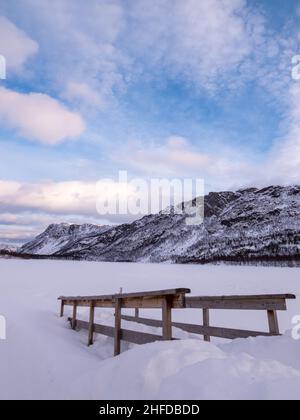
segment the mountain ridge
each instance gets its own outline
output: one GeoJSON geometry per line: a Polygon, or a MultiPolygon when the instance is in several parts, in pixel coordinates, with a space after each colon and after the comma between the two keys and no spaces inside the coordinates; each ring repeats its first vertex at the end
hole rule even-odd
{"type": "Polygon", "coordinates": [[[129,224],[102,227],[89,225],[85,229],[79,226],[51,225],[33,241],[19,249],[20,254],[38,254],[49,249],[48,256],[80,260],[120,262],[150,262],[197,263],[217,262],[286,261],[300,262],[300,186],[295,185],[290,187],[272,186],[261,189],[257,188],[250,188],[233,192],[228,191],[208,194],[205,198],[204,205],[205,220],[201,226],[188,226],[185,222],[187,214],[166,214],[162,212],[155,215],[149,215],[129,224]]]}

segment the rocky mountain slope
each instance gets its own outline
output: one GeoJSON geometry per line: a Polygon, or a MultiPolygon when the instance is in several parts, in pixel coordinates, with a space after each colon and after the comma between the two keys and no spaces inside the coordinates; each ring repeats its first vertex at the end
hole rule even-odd
{"type": "Polygon", "coordinates": [[[81,225],[71,225],[65,223],[56,225],[52,223],[42,234],[38,236],[32,241],[24,245],[20,250],[21,253],[31,254],[50,255],[54,254],[65,248],[71,248],[80,240],[84,241],[85,240],[89,242],[96,236],[97,237],[105,232],[105,231],[111,227],[105,226],[97,226],[89,224],[81,225]]]}
{"type": "Polygon", "coordinates": [[[40,254],[86,260],[107,261],[154,262],[203,263],[223,261],[240,262],[260,261],[265,262],[289,262],[300,263],[300,186],[284,187],[274,186],[262,189],[255,188],[233,192],[211,193],[205,197],[205,220],[201,226],[188,226],[185,222],[186,214],[179,215],[162,213],[148,216],[133,223],[112,227],[53,225],[33,241],[19,249],[22,254],[40,254]]]}

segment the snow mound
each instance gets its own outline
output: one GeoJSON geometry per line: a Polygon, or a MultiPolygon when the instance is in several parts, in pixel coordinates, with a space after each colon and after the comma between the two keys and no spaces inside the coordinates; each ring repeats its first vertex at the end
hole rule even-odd
{"type": "Polygon", "coordinates": [[[285,338],[267,338],[244,340],[239,340],[223,347],[208,343],[191,340],[168,342],[160,342],[137,347],[124,353],[117,358],[105,361],[99,367],[99,371],[89,381],[85,378],[88,385],[88,393],[91,399],[157,399],[161,400],[224,399],[298,399],[300,395],[300,365],[299,360],[300,342],[292,340],[288,334],[285,338]],[[281,361],[276,360],[281,353],[281,361]]]}

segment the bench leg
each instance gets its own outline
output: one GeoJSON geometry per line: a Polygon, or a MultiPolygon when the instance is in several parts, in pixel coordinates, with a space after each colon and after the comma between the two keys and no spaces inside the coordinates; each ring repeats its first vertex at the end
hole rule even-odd
{"type": "Polygon", "coordinates": [[[172,340],[172,307],[170,299],[167,297],[164,299],[162,311],[163,325],[163,339],[166,340],[172,340]]]}
{"type": "Polygon", "coordinates": [[[118,356],[121,352],[121,308],[122,304],[121,303],[121,299],[116,299],[115,312],[115,327],[114,346],[114,356],[118,356]]]}
{"type": "Polygon", "coordinates": [[[74,303],[73,308],[72,326],[73,331],[74,330],[76,329],[76,325],[77,311],[77,305],[78,304],[74,303]]]}
{"type": "Polygon", "coordinates": [[[65,316],[64,315],[64,302],[62,299],[61,303],[60,316],[61,317],[65,316]]]}
{"type": "MultiPolygon", "coordinates": [[[[203,326],[205,327],[209,327],[210,325],[210,318],[209,309],[203,309],[203,326]]],[[[208,342],[212,341],[211,340],[210,336],[206,335],[204,337],[204,341],[208,342]]]]}
{"type": "Polygon", "coordinates": [[[268,320],[270,333],[276,335],[280,335],[278,319],[277,314],[277,312],[273,310],[268,310],[268,320]]]}
{"type": "Polygon", "coordinates": [[[94,320],[95,308],[93,304],[91,304],[90,309],[89,329],[88,343],[88,347],[89,346],[93,345],[94,341],[94,320]]]}

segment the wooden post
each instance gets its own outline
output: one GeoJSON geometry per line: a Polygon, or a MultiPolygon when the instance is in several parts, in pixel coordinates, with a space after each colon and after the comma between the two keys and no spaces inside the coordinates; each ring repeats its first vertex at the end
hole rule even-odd
{"type": "Polygon", "coordinates": [[[278,319],[277,314],[277,312],[273,310],[268,310],[268,320],[270,333],[276,335],[280,335],[278,319]]]}
{"type": "Polygon", "coordinates": [[[88,346],[90,346],[94,344],[94,333],[94,321],[95,307],[93,303],[91,303],[90,310],[89,328],[88,342],[88,346]]]}
{"type": "Polygon", "coordinates": [[[121,352],[121,312],[122,302],[120,298],[116,298],[115,309],[115,329],[114,334],[115,332],[114,339],[114,356],[118,356],[121,352]]]}
{"type": "Polygon", "coordinates": [[[60,313],[60,317],[63,317],[64,315],[64,300],[61,300],[61,306],[60,313]]]}
{"type": "Polygon", "coordinates": [[[135,318],[139,318],[139,310],[137,307],[135,310],[135,318]]]}
{"type": "Polygon", "coordinates": [[[77,305],[76,301],[73,305],[73,310],[72,325],[72,329],[74,330],[76,329],[76,325],[77,309],[77,305]]]}
{"type": "Polygon", "coordinates": [[[167,296],[166,296],[163,302],[162,312],[163,330],[163,340],[172,340],[172,312],[171,299],[167,296]]]}
{"type": "MultiPolygon", "coordinates": [[[[209,309],[203,309],[203,326],[205,327],[209,327],[210,325],[210,318],[209,309]]],[[[211,341],[211,339],[209,335],[204,335],[204,341],[209,342],[211,341]]]]}

